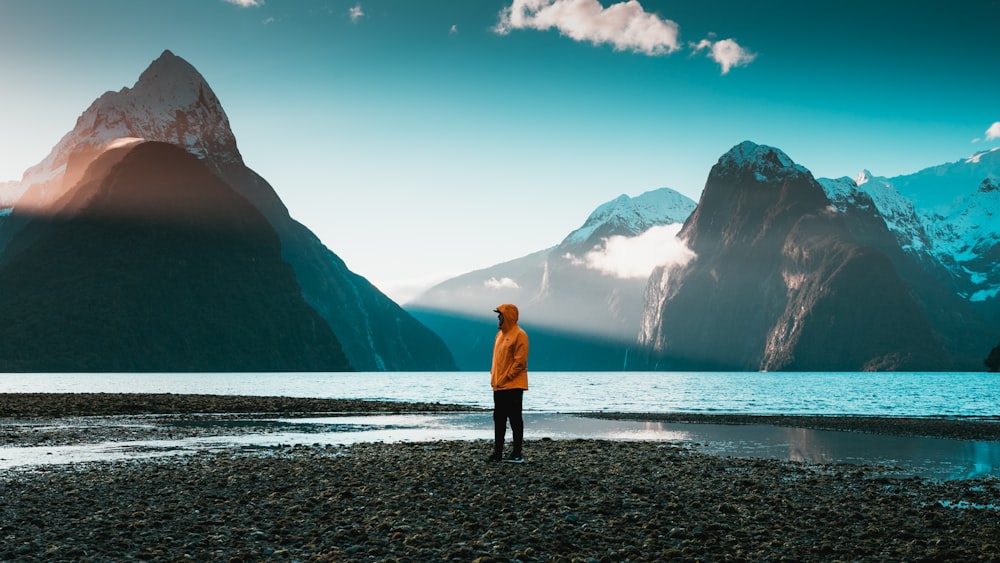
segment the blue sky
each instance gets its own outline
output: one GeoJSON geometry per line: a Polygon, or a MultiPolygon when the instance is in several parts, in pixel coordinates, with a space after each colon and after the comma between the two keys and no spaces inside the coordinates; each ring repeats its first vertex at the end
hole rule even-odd
{"type": "Polygon", "coordinates": [[[516,258],[558,243],[598,205],[623,193],[634,195],[666,185],[697,200],[710,168],[724,152],[745,139],[778,147],[819,177],[852,176],[864,167],[881,176],[894,176],[953,161],[1000,144],[1000,78],[995,23],[1000,20],[1000,0],[915,3],[901,0],[823,2],[759,1],[463,0],[437,1],[399,0],[0,0],[0,180],[12,180],[44,157],[93,100],[106,91],[132,85],[144,68],[168,48],[201,71],[224,105],[246,162],[272,184],[295,218],[309,227],[353,269],[402,302],[411,292],[407,287],[516,258]]]}

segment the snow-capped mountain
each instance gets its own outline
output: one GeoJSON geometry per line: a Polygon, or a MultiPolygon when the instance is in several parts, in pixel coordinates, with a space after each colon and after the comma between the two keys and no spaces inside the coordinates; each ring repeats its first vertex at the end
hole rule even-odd
{"type": "Polygon", "coordinates": [[[995,299],[1000,291],[1000,180],[989,178],[984,179],[976,192],[959,197],[948,210],[941,214],[930,212],[923,216],[934,243],[933,254],[947,267],[968,282],[968,288],[959,294],[975,303],[995,299]]]}
{"type": "Polygon", "coordinates": [[[695,207],[695,201],[668,187],[644,193],[634,198],[623,194],[595,209],[581,227],[570,233],[561,243],[560,247],[578,246],[588,249],[600,245],[610,236],[634,237],[643,233],[653,226],[683,223],[695,207]]]}
{"type": "Polygon", "coordinates": [[[363,278],[352,271],[307,228],[292,218],[271,185],[244,164],[224,109],[206,80],[192,65],[168,50],[150,64],[132,87],[106,93],[93,102],[41,163],[27,170],[20,181],[0,186],[0,202],[6,210],[0,214],[0,268],[16,252],[28,246],[23,238],[12,248],[10,243],[35,220],[63,213],[64,207],[72,201],[75,209],[85,207],[72,197],[91,166],[104,154],[151,142],[165,142],[183,149],[249,202],[268,220],[280,239],[281,258],[291,265],[303,298],[323,318],[340,341],[352,367],[362,371],[391,370],[454,370],[454,362],[442,341],[363,278]]]}
{"type": "Polygon", "coordinates": [[[719,160],[714,168],[720,173],[734,174],[743,176],[752,175],[752,179],[761,182],[774,182],[805,175],[811,175],[808,169],[795,163],[780,149],[757,144],[751,141],[745,141],[728,150],[719,160]]]}
{"type": "Polygon", "coordinates": [[[910,175],[893,178],[877,177],[866,169],[853,178],[819,179],[829,198],[839,210],[875,208],[897,240],[902,250],[929,269],[940,269],[945,272],[955,293],[972,302],[992,301],[1000,292],[1000,269],[997,265],[997,246],[1000,242],[1000,200],[995,189],[1000,181],[1000,150],[992,149],[957,162],[926,169],[910,175]],[[903,186],[912,196],[904,195],[898,186],[903,186]],[[912,197],[926,205],[919,208],[912,197]]]}
{"type": "Polygon", "coordinates": [[[627,349],[634,348],[646,278],[654,266],[686,256],[686,249],[674,235],[695,205],[692,200],[667,187],[632,197],[622,195],[594,209],[581,227],[568,234],[559,245],[511,261],[453,278],[433,287],[406,305],[407,309],[446,340],[461,369],[478,369],[484,357],[489,358],[495,326],[492,307],[508,301],[523,307],[521,324],[532,329],[533,342],[546,344],[533,347],[533,369],[620,369],[627,360],[627,349]]]}
{"type": "Polygon", "coordinates": [[[889,178],[889,182],[905,197],[911,200],[917,209],[932,212],[942,211],[953,206],[956,199],[975,190],[984,179],[996,180],[1000,178],[1000,147],[996,147],[957,161],[927,168],[914,173],[889,178]]]}
{"type": "MultiPolygon", "coordinates": [[[[700,202],[679,234],[698,256],[689,263],[656,268],[647,285],[640,342],[646,345],[660,369],[787,370],[933,370],[971,363],[962,338],[950,332],[954,325],[948,315],[959,301],[955,295],[940,297],[933,282],[905,257],[879,214],[848,206],[840,212],[810,172],[776,148],[744,142],[721,157],[709,174],[700,202]]],[[[837,181],[828,187],[845,203],[850,197],[871,209],[873,199],[853,182],[837,181]]]]}
{"type": "Polygon", "coordinates": [[[873,208],[879,213],[889,230],[893,232],[901,248],[907,251],[918,252],[927,250],[931,245],[923,224],[911,201],[901,195],[887,179],[873,176],[871,172],[866,169],[856,175],[853,179],[845,177],[834,179],[821,178],[817,179],[831,201],[841,213],[851,208],[867,210],[873,208]]]}
{"type": "Polygon", "coordinates": [[[211,158],[212,162],[243,163],[228,119],[216,95],[200,73],[183,59],[166,50],[141,75],[133,87],[106,92],[91,104],[78,119],[73,129],[62,138],[43,161],[27,170],[21,180],[0,190],[0,203],[10,206],[15,202],[23,208],[47,208],[84,173],[84,166],[73,166],[74,162],[88,163],[100,153],[121,143],[142,140],[168,142],[182,147],[202,159],[211,158]]]}

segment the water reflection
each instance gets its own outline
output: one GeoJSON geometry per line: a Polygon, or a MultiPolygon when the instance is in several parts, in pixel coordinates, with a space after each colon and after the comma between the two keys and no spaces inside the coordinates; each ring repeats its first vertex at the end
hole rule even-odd
{"type": "MultiPolygon", "coordinates": [[[[886,471],[901,476],[914,475],[936,479],[953,479],[1000,475],[1000,442],[966,441],[937,438],[903,437],[758,425],[731,425],[601,420],[554,413],[526,413],[526,439],[569,439],[646,440],[677,442],[707,453],[729,456],[765,458],[813,463],[842,463],[875,464],[895,469],[886,471]]],[[[204,419],[196,421],[171,421],[153,418],[143,424],[211,427],[212,434],[179,439],[116,441],[67,446],[0,447],[0,469],[123,459],[137,459],[243,447],[269,447],[300,444],[345,445],[362,442],[405,442],[447,440],[487,440],[492,438],[492,419],[489,413],[352,416],[304,418],[264,418],[245,420],[204,419]]]]}
{"type": "Polygon", "coordinates": [[[922,437],[890,436],[849,432],[755,425],[737,426],[692,424],[687,426],[692,430],[692,439],[705,442],[701,449],[712,453],[745,457],[759,457],[811,463],[841,463],[874,464],[898,469],[899,475],[915,475],[938,479],[958,479],[988,476],[1000,476],[1000,442],[972,441],[922,437]]]}

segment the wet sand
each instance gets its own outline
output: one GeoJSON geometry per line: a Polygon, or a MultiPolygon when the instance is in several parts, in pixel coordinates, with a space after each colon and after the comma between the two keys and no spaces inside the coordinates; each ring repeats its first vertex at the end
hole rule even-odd
{"type": "MultiPolygon", "coordinates": [[[[320,561],[628,561],[760,559],[885,561],[890,560],[999,560],[1000,552],[1000,480],[995,478],[943,481],[887,478],[880,468],[866,465],[812,464],[713,456],[663,442],[541,439],[526,444],[526,465],[485,463],[490,443],[481,441],[277,447],[212,452],[181,457],[82,464],[0,473],[0,560],[118,560],[122,559],[232,561],[281,560],[320,561]]],[[[187,416],[218,412],[261,413],[273,408],[284,415],[347,412],[422,412],[414,409],[471,410],[453,406],[383,404],[354,401],[315,403],[246,397],[232,398],[178,395],[85,397],[42,395],[0,395],[0,417],[6,428],[69,416],[170,413],[187,416]],[[128,413],[116,413],[115,402],[127,405],[128,413]]],[[[900,424],[893,419],[837,420],[863,432],[954,433],[986,440],[993,422],[956,420],[900,424]],[[975,430],[955,430],[970,423],[975,430]]],[[[710,417],[701,422],[746,424],[751,422],[710,417]]]]}

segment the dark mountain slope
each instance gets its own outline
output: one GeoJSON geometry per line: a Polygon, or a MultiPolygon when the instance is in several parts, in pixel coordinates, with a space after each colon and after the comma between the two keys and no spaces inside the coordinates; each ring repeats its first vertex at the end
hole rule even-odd
{"type": "Polygon", "coordinates": [[[165,143],[144,143],[124,152],[114,151],[95,161],[81,183],[61,201],[62,215],[35,219],[16,238],[30,240],[0,269],[0,324],[5,332],[0,342],[0,369],[7,371],[333,371],[351,369],[338,340],[320,316],[304,302],[290,266],[282,260],[279,239],[264,217],[248,202],[208,170],[195,156],[165,143]]]}
{"type": "Polygon", "coordinates": [[[361,276],[353,272],[306,227],[293,219],[270,185],[256,173],[240,163],[215,162],[217,173],[239,192],[245,195],[264,214],[280,237],[283,257],[293,268],[304,298],[326,321],[339,338],[350,361],[359,371],[447,371],[456,369],[456,365],[445,343],[433,332],[361,276]]]}
{"type": "Polygon", "coordinates": [[[659,369],[785,370],[932,370],[947,365],[941,341],[922,308],[885,255],[876,249],[857,243],[844,217],[838,215],[811,174],[776,149],[747,142],[732,148],[712,169],[698,206],[679,234],[698,257],[684,266],[661,268],[649,278],[641,341],[651,348],[659,369]]]}
{"type": "Polygon", "coordinates": [[[253,205],[265,217],[280,239],[282,258],[291,265],[303,297],[336,334],[352,366],[359,370],[452,370],[456,367],[444,342],[361,276],[349,270],[336,254],[326,247],[309,229],[293,219],[272,186],[244,163],[222,104],[204,78],[190,63],[166,50],[141,75],[133,87],[104,93],[80,116],[73,130],[66,134],[43,161],[26,172],[23,184],[11,189],[24,192],[15,202],[20,214],[0,216],[0,260],[14,255],[4,251],[11,245],[23,248],[32,241],[21,232],[38,216],[57,213],[92,161],[120,144],[140,140],[165,142],[182,147],[197,158],[212,172],[253,205]]]}

